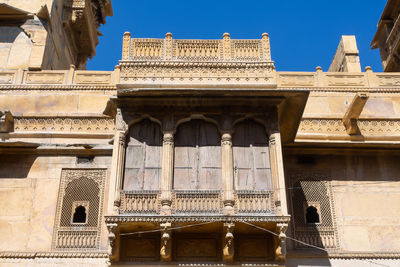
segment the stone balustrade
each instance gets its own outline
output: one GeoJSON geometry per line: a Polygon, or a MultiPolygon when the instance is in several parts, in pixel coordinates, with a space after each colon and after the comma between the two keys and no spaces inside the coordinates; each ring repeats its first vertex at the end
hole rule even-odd
{"type": "Polygon", "coordinates": [[[64,231],[59,230],[57,234],[56,247],[58,249],[95,249],[97,246],[97,231],[74,231],[70,230],[64,231]]]}
{"type": "Polygon", "coordinates": [[[136,61],[151,60],[196,61],[250,61],[271,61],[270,52],[269,38],[267,34],[262,34],[262,39],[246,40],[231,40],[229,34],[225,33],[222,40],[192,40],[172,39],[172,34],[167,33],[165,39],[135,38],[130,38],[130,33],[125,33],[124,38],[123,60],[136,61]]]}
{"type": "MultiPolygon", "coordinates": [[[[222,199],[222,193],[218,190],[175,190],[172,195],[172,214],[221,214],[223,206],[222,199]]],[[[121,191],[121,198],[120,214],[160,214],[160,196],[159,191],[121,191]]],[[[237,214],[250,214],[254,213],[275,215],[274,202],[274,196],[272,191],[247,191],[245,192],[239,191],[235,193],[235,209],[237,214]]]]}
{"type": "Polygon", "coordinates": [[[236,197],[236,208],[238,213],[261,213],[265,214],[274,213],[274,207],[273,203],[274,197],[272,191],[263,192],[259,191],[239,191],[235,193],[236,197]]]}
{"type": "MultiPolygon", "coordinates": [[[[201,71],[196,72],[196,69],[202,69],[201,62],[199,66],[192,65],[150,66],[137,66],[141,71],[128,71],[133,67],[129,65],[123,66],[122,74],[118,65],[114,71],[96,71],[76,70],[72,68],[69,70],[55,70],[33,71],[18,69],[20,70],[6,70],[0,71],[0,86],[9,85],[38,87],[42,85],[62,86],[69,85],[74,85],[94,87],[99,87],[108,86],[115,87],[121,83],[137,84],[158,83],[162,84],[179,85],[183,80],[187,83],[193,83],[194,85],[198,82],[204,85],[205,79],[211,78],[217,82],[225,79],[226,73],[224,74],[223,66],[215,66],[215,72],[202,73],[201,71]],[[165,67],[172,71],[160,71],[165,67]]],[[[269,63],[264,63],[268,65],[264,65],[257,66],[258,73],[246,73],[246,66],[243,67],[243,73],[241,73],[241,67],[233,67],[237,73],[237,78],[229,80],[234,85],[246,84],[244,82],[256,83],[261,86],[264,84],[269,87],[288,88],[295,87],[323,90],[332,90],[328,88],[348,88],[351,92],[353,89],[382,87],[383,88],[400,86],[400,73],[373,73],[369,67],[366,68],[366,72],[324,72],[318,68],[316,72],[278,72],[262,71],[263,68],[269,68],[269,63]],[[264,76],[268,78],[263,79],[264,76]]],[[[252,52],[246,52],[248,55],[252,52]]],[[[186,57],[184,53],[182,57],[186,57]]]]}

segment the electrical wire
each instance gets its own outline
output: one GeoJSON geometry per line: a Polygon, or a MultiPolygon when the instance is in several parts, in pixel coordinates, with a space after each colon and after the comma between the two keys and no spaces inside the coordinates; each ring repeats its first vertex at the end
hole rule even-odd
{"type": "MultiPolygon", "coordinates": [[[[144,231],[140,231],[128,233],[121,233],[119,234],[125,236],[130,235],[143,234],[148,233],[161,232],[166,230],[170,231],[171,230],[175,230],[187,228],[204,225],[214,223],[216,222],[204,222],[202,223],[192,224],[188,225],[173,227],[163,228],[151,230],[144,231]]],[[[306,246],[317,249],[323,251],[327,253],[329,252],[328,250],[321,247],[316,246],[291,237],[286,235],[286,239],[288,239],[306,246]]],[[[264,228],[245,221],[238,221],[245,224],[246,224],[255,228],[269,233],[278,237],[280,235],[270,230],[264,228]]],[[[368,260],[362,260],[376,265],[387,267],[391,266],[375,262],[368,260]]],[[[352,258],[356,260],[358,259],[356,258],[352,258]]]]}

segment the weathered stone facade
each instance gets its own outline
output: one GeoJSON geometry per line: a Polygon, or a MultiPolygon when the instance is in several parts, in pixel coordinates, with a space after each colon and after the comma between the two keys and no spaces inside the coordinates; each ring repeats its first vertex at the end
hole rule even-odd
{"type": "MultiPolygon", "coordinates": [[[[60,70],[41,70],[25,65],[21,68],[4,67],[0,75],[0,266],[45,266],[192,265],[345,266],[398,266],[400,261],[400,183],[398,179],[400,134],[400,73],[375,73],[369,67],[361,73],[355,37],[344,35],[328,73],[317,67],[315,72],[278,72],[271,58],[269,35],[263,34],[258,40],[234,40],[226,32],[221,40],[175,40],[169,32],[163,39],[136,39],[126,32],[123,37],[122,59],[113,71],[88,71],[61,64],[60,70]]],[[[18,7],[19,1],[9,1],[8,6],[18,7]]],[[[108,1],[92,1],[107,6],[108,1]]],[[[90,51],[82,48],[86,57],[90,51]]],[[[86,39],[84,46],[92,47],[86,39]]]]}

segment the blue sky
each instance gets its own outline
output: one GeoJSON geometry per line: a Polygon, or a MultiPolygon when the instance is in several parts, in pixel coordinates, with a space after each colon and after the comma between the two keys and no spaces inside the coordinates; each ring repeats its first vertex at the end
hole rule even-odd
{"type": "Polygon", "coordinates": [[[99,28],[104,36],[100,38],[100,43],[97,47],[97,55],[88,62],[87,68],[91,70],[112,70],[121,57],[122,36],[125,31],[130,31],[133,37],[142,38],[164,38],[166,32],[172,32],[175,39],[221,39],[224,32],[229,32],[232,39],[259,39],[264,31],[270,34],[271,45],[272,58],[278,71],[314,71],[316,66],[321,66],[323,70],[327,71],[342,35],[356,35],[362,69],[370,65],[375,72],[381,72],[382,68],[378,50],[370,50],[370,43],[376,31],[376,26],[387,0],[287,0],[283,1],[275,0],[229,0],[204,0],[198,1],[184,0],[112,0],[114,16],[107,18],[107,24],[99,28]]]}

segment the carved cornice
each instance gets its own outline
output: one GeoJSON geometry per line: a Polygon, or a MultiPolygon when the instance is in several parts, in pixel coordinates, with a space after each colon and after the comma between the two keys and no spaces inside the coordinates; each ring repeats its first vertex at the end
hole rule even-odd
{"type": "Polygon", "coordinates": [[[0,93],[16,93],[19,91],[38,91],[43,92],[66,91],[72,91],[76,92],[83,91],[100,91],[102,94],[105,91],[110,91],[110,94],[115,93],[118,88],[114,85],[98,85],[94,84],[90,85],[69,85],[65,84],[55,85],[43,84],[27,85],[25,84],[21,85],[17,85],[0,85],[0,93]]]}
{"type": "Polygon", "coordinates": [[[226,216],[222,215],[199,215],[193,214],[191,215],[178,215],[172,216],[150,215],[127,215],[105,216],[106,223],[114,223],[137,222],[196,222],[225,222],[229,223],[234,222],[240,222],[244,221],[249,222],[275,222],[288,223],[290,220],[290,216],[274,216],[252,215],[245,216],[245,215],[226,216]]]}

